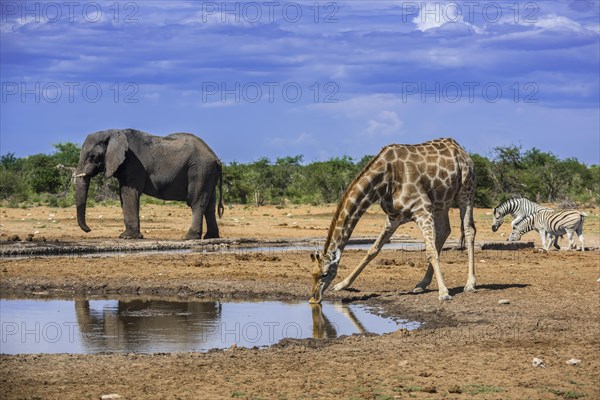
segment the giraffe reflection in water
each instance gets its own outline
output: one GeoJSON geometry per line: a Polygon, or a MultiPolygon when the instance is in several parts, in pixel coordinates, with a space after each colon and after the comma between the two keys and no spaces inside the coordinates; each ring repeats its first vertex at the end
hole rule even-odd
{"type": "MultiPolygon", "coordinates": [[[[310,304],[312,312],[313,332],[313,338],[317,339],[334,338],[339,336],[338,329],[335,323],[332,323],[323,312],[322,304],[318,303],[310,304]]],[[[342,304],[335,304],[334,307],[339,313],[347,317],[354,327],[357,333],[367,333],[368,331],[354,313],[351,308],[342,304]]]]}

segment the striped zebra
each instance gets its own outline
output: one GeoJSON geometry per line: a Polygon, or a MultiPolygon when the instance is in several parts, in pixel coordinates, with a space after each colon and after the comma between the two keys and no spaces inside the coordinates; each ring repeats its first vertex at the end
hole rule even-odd
{"type": "Polygon", "coordinates": [[[532,230],[537,230],[542,238],[542,246],[547,252],[551,242],[546,240],[548,234],[557,237],[566,233],[569,241],[569,250],[575,248],[573,233],[577,233],[581,246],[581,251],[585,250],[583,232],[583,225],[586,214],[576,210],[561,210],[557,211],[545,209],[529,215],[516,224],[509,238],[510,241],[515,241],[520,239],[522,235],[532,230]]]}
{"type": "MultiPolygon", "coordinates": [[[[503,222],[506,215],[510,214],[513,219],[511,223],[511,227],[514,231],[515,226],[527,216],[533,213],[543,210],[551,210],[525,198],[513,198],[504,201],[493,210],[494,221],[493,219],[492,231],[496,232],[503,222]]],[[[551,237],[550,239],[556,249],[560,249],[557,243],[559,237],[551,237]]],[[[546,235],[544,235],[540,232],[542,243],[545,243],[546,235]]]]}

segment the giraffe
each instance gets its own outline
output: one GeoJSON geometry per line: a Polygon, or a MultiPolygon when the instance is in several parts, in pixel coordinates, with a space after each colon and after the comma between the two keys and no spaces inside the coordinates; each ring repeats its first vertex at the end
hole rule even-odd
{"type": "Polygon", "coordinates": [[[475,292],[474,240],[476,232],[473,216],[473,208],[475,189],[474,164],[463,148],[452,138],[442,138],[415,145],[392,144],[384,147],[365,167],[348,187],[338,205],[330,225],[323,252],[312,253],[311,258],[315,265],[312,272],[313,288],[310,303],[320,303],[324,292],[335,278],[342,253],[358,221],[368,207],[378,201],[387,216],[383,230],[358,266],[346,279],[334,286],[336,291],[348,288],[369,263],[374,259],[399,226],[409,221],[416,221],[424,237],[428,266],[423,278],[413,290],[414,294],[423,292],[431,282],[434,274],[437,282],[439,299],[443,301],[451,299],[440,270],[439,261],[441,250],[451,231],[448,214],[452,200],[456,200],[460,209],[461,227],[461,247],[466,239],[469,259],[468,277],[464,292],[475,292]]]}

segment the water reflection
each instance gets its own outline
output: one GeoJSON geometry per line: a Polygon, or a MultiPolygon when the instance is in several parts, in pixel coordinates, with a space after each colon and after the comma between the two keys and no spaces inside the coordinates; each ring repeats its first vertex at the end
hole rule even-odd
{"type": "Polygon", "coordinates": [[[215,301],[187,302],[156,300],[99,301],[95,308],[90,308],[90,300],[75,301],[75,310],[80,333],[87,351],[91,353],[100,351],[117,352],[125,350],[132,352],[147,352],[156,345],[155,341],[160,341],[162,345],[169,343],[173,351],[187,351],[197,341],[198,333],[198,328],[204,329],[216,325],[220,319],[221,313],[221,303],[215,301]]]}
{"type": "Polygon", "coordinates": [[[309,307],[306,302],[248,301],[244,302],[196,301],[173,301],[150,299],[114,300],[4,300],[0,301],[2,327],[0,352],[12,354],[19,353],[74,353],[133,352],[137,353],[189,351],[206,351],[216,348],[227,348],[234,344],[241,347],[269,346],[285,338],[312,338],[322,339],[357,333],[387,333],[402,328],[417,329],[418,324],[382,317],[369,308],[361,305],[327,302],[309,307]]]}
{"type": "Polygon", "coordinates": [[[321,304],[309,304],[311,308],[312,314],[313,327],[312,331],[313,333],[313,338],[319,339],[328,338],[333,338],[338,336],[335,324],[332,323],[323,313],[321,304]]]}

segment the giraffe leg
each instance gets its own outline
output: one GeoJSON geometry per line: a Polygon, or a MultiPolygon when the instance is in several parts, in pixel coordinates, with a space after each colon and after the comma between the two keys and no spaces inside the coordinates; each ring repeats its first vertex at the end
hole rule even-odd
{"type": "MultiPolygon", "coordinates": [[[[435,223],[435,245],[437,254],[439,259],[444,244],[448,237],[451,231],[448,214],[448,210],[435,211],[434,217],[435,223]]],[[[433,277],[434,269],[431,262],[428,262],[428,268],[423,279],[416,286],[413,290],[413,293],[420,293],[424,291],[426,287],[428,287],[431,282],[433,277]]],[[[464,240],[464,231],[461,235],[461,241],[464,240]]]]}
{"type": "Polygon", "coordinates": [[[378,255],[384,245],[390,238],[402,222],[400,219],[392,219],[388,216],[383,230],[378,238],[368,251],[367,254],[351,274],[342,281],[334,286],[332,290],[337,291],[348,288],[369,263],[371,261],[378,255]]]}
{"type": "Polygon", "coordinates": [[[464,234],[466,238],[468,253],[468,275],[467,282],[464,288],[464,292],[474,292],[476,283],[474,256],[474,246],[476,231],[473,215],[473,204],[474,188],[468,186],[468,185],[459,191],[458,201],[460,212],[462,225],[464,230],[464,234]]]}
{"type": "Polygon", "coordinates": [[[434,274],[437,282],[439,299],[443,301],[452,299],[445,284],[440,270],[439,261],[439,256],[444,243],[450,232],[450,226],[448,218],[447,210],[441,210],[434,215],[428,211],[421,210],[420,212],[415,213],[415,219],[421,230],[424,237],[428,262],[428,268],[422,281],[418,283],[413,291],[415,293],[423,292],[430,283],[434,274]]]}

